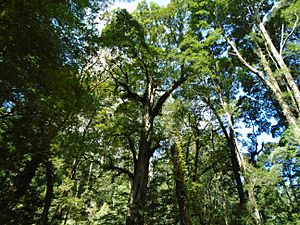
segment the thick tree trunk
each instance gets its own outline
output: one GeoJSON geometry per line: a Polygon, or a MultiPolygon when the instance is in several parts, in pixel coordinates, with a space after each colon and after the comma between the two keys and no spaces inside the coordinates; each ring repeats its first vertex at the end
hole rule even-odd
{"type": "Polygon", "coordinates": [[[126,222],[126,225],[143,225],[144,223],[144,218],[143,213],[145,204],[147,187],[149,170],[149,163],[150,157],[144,152],[140,154],[139,155],[134,171],[134,175],[132,183],[131,192],[131,197],[130,201],[129,210],[126,222]]]}
{"type": "Polygon", "coordinates": [[[153,127],[153,121],[154,119],[151,114],[150,104],[146,104],[144,107],[143,128],[140,138],[139,145],[139,149],[137,161],[135,162],[134,169],[132,184],[131,189],[131,195],[128,214],[126,222],[126,225],[144,225],[144,218],[143,214],[146,198],[147,185],[148,181],[149,171],[149,167],[150,159],[153,154],[153,150],[151,148],[152,135],[153,127]]]}
{"type": "Polygon", "coordinates": [[[179,147],[174,144],[171,149],[173,161],[174,170],[175,176],[176,190],[176,194],[179,208],[180,222],[181,225],[190,225],[192,224],[190,216],[188,209],[187,201],[187,197],[185,185],[185,181],[183,167],[184,163],[182,159],[181,153],[179,147]]]}
{"type": "Polygon", "coordinates": [[[181,76],[175,81],[172,84],[160,97],[156,96],[156,87],[152,75],[150,74],[146,64],[142,62],[142,68],[146,78],[146,84],[145,91],[142,96],[131,91],[129,86],[125,83],[120,84],[125,88],[126,95],[142,105],[143,120],[142,120],[140,137],[139,142],[138,157],[134,161],[134,170],[131,188],[131,195],[126,224],[129,225],[144,225],[143,207],[145,206],[147,186],[149,173],[149,162],[156,148],[151,146],[152,142],[153,123],[156,116],[158,116],[165,102],[175,89],[176,89],[188,79],[184,75],[183,66],[181,66],[181,76]]]}

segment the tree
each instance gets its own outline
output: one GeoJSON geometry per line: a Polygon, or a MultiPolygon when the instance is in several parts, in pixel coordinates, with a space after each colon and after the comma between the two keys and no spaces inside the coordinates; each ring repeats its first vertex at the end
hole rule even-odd
{"type": "Polygon", "coordinates": [[[133,146],[138,146],[134,149],[133,160],[134,164],[129,213],[127,220],[127,224],[143,224],[143,218],[141,210],[145,202],[149,170],[149,161],[155,151],[160,145],[160,140],[155,140],[155,121],[162,109],[163,105],[174,91],[187,80],[189,72],[182,61],[181,63],[178,52],[184,35],[184,28],[183,24],[185,17],[185,13],[184,8],[179,11],[174,7],[176,2],[163,12],[161,8],[153,4],[149,7],[143,1],[137,10],[135,14],[137,18],[141,20],[142,26],[130,15],[126,11],[122,10],[117,11],[109,24],[103,32],[102,37],[106,41],[106,46],[112,48],[111,54],[112,56],[110,73],[116,84],[116,88],[122,93],[122,98],[129,103],[133,101],[136,107],[137,105],[140,116],[138,123],[140,128],[137,143],[133,146]],[[146,15],[151,19],[142,21],[146,15]],[[167,51],[162,51],[163,46],[167,51]],[[170,31],[165,33],[166,29],[170,31]],[[179,34],[178,38],[175,34],[179,34]]]}

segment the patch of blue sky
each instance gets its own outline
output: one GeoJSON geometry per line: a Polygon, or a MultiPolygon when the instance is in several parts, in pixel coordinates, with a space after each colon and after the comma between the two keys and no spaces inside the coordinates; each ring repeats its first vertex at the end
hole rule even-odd
{"type": "Polygon", "coordinates": [[[1,108],[4,109],[5,112],[10,113],[12,109],[15,105],[16,104],[11,101],[5,101],[2,106],[1,108]]]}

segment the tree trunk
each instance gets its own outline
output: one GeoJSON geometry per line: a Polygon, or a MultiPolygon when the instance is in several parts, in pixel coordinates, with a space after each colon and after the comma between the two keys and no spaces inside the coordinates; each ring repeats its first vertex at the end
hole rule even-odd
{"type": "Polygon", "coordinates": [[[146,64],[142,62],[142,68],[145,74],[146,78],[146,87],[144,92],[142,96],[136,93],[132,92],[127,84],[122,83],[122,85],[125,89],[125,91],[129,97],[131,97],[134,101],[139,102],[142,106],[142,112],[143,114],[140,137],[139,140],[138,157],[134,161],[134,170],[131,188],[131,195],[126,222],[127,225],[143,225],[144,221],[143,210],[146,202],[146,195],[149,172],[149,166],[150,160],[156,148],[151,148],[152,141],[153,123],[156,116],[158,116],[165,102],[169,97],[175,89],[176,89],[183,83],[188,79],[184,75],[183,66],[181,66],[181,76],[170,85],[168,89],[160,96],[156,96],[156,89],[152,75],[150,74],[146,64]]]}
{"type": "MultiPolygon", "coordinates": [[[[283,113],[287,120],[288,124],[295,125],[296,123],[296,119],[292,112],[291,111],[290,106],[286,102],[284,98],[283,94],[270,66],[262,50],[256,42],[255,44],[257,49],[257,53],[260,58],[260,60],[264,69],[268,76],[268,80],[263,77],[260,78],[263,80],[273,93],[283,113]]],[[[297,105],[295,105],[294,108],[297,108],[297,105]]]]}
{"type": "Polygon", "coordinates": [[[151,146],[153,125],[153,121],[154,119],[151,114],[150,106],[148,106],[152,104],[147,104],[144,106],[143,129],[140,138],[139,145],[139,149],[137,161],[135,162],[134,169],[132,184],[131,189],[131,195],[129,209],[127,218],[126,225],[144,225],[144,218],[143,213],[145,204],[148,179],[149,173],[149,169],[150,159],[153,154],[153,150],[151,150],[151,146]]]}
{"type": "Polygon", "coordinates": [[[144,218],[143,213],[145,204],[147,187],[148,180],[149,166],[150,157],[145,153],[148,153],[144,151],[140,153],[134,169],[134,175],[131,188],[131,197],[130,201],[129,210],[126,222],[126,225],[143,225],[144,223],[144,218]]]}
{"type": "Polygon", "coordinates": [[[241,210],[242,209],[243,209],[246,203],[246,201],[244,189],[243,184],[241,178],[241,170],[236,152],[234,141],[232,134],[232,130],[230,128],[230,133],[229,138],[227,141],[229,145],[230,149],[230,154],[231,158],[232,168],[234,174],[234,178],[236,182],[236,187],[238,192],[240,203],[241,210]]]}
{"type": "Polygon", "coordinates": [[[47,162],[46,165],[46,174],[47,186],[46,193],[44,201],[44,206],[42,216],[42,221],[41,221],[43,225],[47,225],[49,224],[48,219],[49,210],[51,205],[51,203],[53,196],[54,177],[53,170],[53,166],[51,162],[47,162]]]}
{"type": "Polygon", "coordinates": [[[210,107],[213,111],[221,127],[222,131],[225,136],[230,152],[230,154],[232,170],[234,174],[234,178],[237,190],[239,197],[240,205],[241,209],[244,208],[246,201],[244,189],[240,174],[241,172],[238,160],[238,155],[237,157],[234,141],[232,138],[232,135],[229,135],[220,117],[220,116],[212,105],[209,105],[210,107]]]}
{"type": "Polygon", "coordinates": [[[196,131],[195,138],[196,138],[195,143],[196,141],[195,146],[195,156],[193,169],[192,180],[195,182],[197,178],[198,166],[199,162],[200,146],[201,148],[200,143],[200,132],[198,128],[197,127],[195,133],[196,131]]]}
{"type": "Polygon", "coordinates": [[[222,99],[221,95],[220,97],[221,103],[223,108],[225,111],[229,125],[230,133],[231,144],[230,147],[232,148],[231,151],[234,151],[237,161],[239,167],[241,172],[244,177],[245,181],[246,184],[250,185],[250,189],[248,191],[248,196],[251,208],[253,209],[254,213],[254,218],[256,222],[258,225],[262,224],[262,220],[255,197],[253,189],[253,183],[248,174],[250,171],[249,172],[249,167],[247,163],[244,159],[238,146],[238,143],[234,127],[234,123],[233,118],[230,111],[228,111],[228,103],[222,99]]]}
{"type": "Polygon", "coordinates": [[[225,225],[231,224],[230,223],[229,208],[227,199],[225,195],[224,190],[222,186],[222,185],[224,178],[222,170],[221,172],[221,177],[220,175],[221,181],[220,188],[222,200],[223,201],[224,215],[224,219],[225,225]]]}
{"type": "Polygon", "coordinates": [[[180,222],[181,225],[190,225],[192,224],[187,204],[187,200],[184,173],[183,169],[184,165],[179,147],[175,144],[172,146],[171,153],[172,151],[173,164],[175,176],[176,190],[176,194],[179,208],[180,222]]]}
{"type": "Polygon", "coordinates": [[[253,186],[251,182],[247,176],[245,176],[245,180],[247,184],[248,183],[250,187],[249,187],[248,191],[248,195],[251,209],[253,210],[253,213],[256,224],[258,225],[262,224],[262,220],[259,209],[258,208],[257,202],[254,194],[253,186]]]}
{"type": "Polygon", "coordinates": [[[25,167],[22,172],[21,172],[14,178],[12,187],[10,189],[1,200],[0,205],[0,213],[10,209],[13,208],[16,203],[19,199],[21,197],[25,194],[28,189],[38,167],[40,163],[40,159],[38,157],[34,157],[29,161],[27,161],[25,167]]]}
{"type": "Polygon", "coordinates": [[[283,74],[288,84],[288,85],[292,91],[292,95],[293,95],[295,100],[297,104],[297,110],[299,114],[300,108],[300,92],[298,87],[294,80],[294,79],[290,71],[290,70],[284,61],[282,55],[278,52],[271,39],[263,23],[264,22],[259,22],[258,26],[265,40],[271,51],[271,52],[280,68],[281,68],[283,74]]]}
{"type": "Polygon", "coordinates": [[[190,166],[189,163],[190,165],[189,160],[189,155],[190,151],[189,153],[190,150],[191,136],[189,136],[186,149],[185,160],[187,167],[188,172],[190,175],[191,170],[190,166]]]}
{"type": "Polygon", "coordinates": [[[232,41],[227,37],[225,37],[226,40],[232,48],[235,53],[242,63],[253,72],[258,75],[258,76],[267,87],[271,90],[275,97],[275,99],[279,104],[281,108],[283,113],[287,120],[289,124],[296,124],[296,120],[291,111],[289,106],[285,101],[281,90],[266,59],[262,51],[259,46],[255,43],[254,43],[258,51],[257,51],[264,69],[268,75],[270,77],[265,77],[265,75],[263,71],[261,71],[249,64],[241,54],[237,48],[234,42],[232,41]]]}

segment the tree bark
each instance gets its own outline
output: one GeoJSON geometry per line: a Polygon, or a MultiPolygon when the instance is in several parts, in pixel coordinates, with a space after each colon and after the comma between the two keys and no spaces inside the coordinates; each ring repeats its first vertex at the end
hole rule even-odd
{"type": "Polygon", "coordinates": [[[212,105],[209,105],[217,119],[219,124],[221,127],[222,131],[225,136],[230,152],[231,165],[234,176],[234,179],[236,184],[236,188],[239,196],[240,208],[243,209],[246,203],[246,201],[244,189],[243,184],[241,178],[241,169],[239,165],[238,158],[235,147],[234,142],[233,138],[232,140],[232,135],[228,134],[228,133],[220,117],[220,116],[212,105]]]}
{"type": "Polygon", "coordinates": [[[155,117],[158,116],[165,102],[169,97],[175,89],[176,89],[188,79],[184,74],[182,65],[181,70],[181,76],[176,80],[170,86],[156,101],[155,96],[155,87],[153,79],[146,66],[143,62],[143,69],[146,76],[147,83],[145,91],[142,96],[131,92],[127,84],[123,84],[123,87],[125,87],[126,92],[132,96],[134,100],[142,104],[142,110],[143,114],[142,123],[142,127],[139,142],[138,156],[136,160],[134,160],[134,170],[132,183],[131,190],[131,195],[127,218],[126,221],[126,225],[144,225],[144,220],[143,211],[145,204],[147,187],[149,172],[149,167],[150,159],[156,149],[151,146],[152,142],[153,124],[155,117]]]}
{"type": "Polygon", "coordinates": [[[232,168],[234,175],[235,180],[240,202],[240,205],[241,209],[244,209],[246,202],[245,194],[244,189],[243,183],[241,179],[241,170],[240,166],[236,152],[234,141],[232,134],[233,133],[231,129],[230,130],[229,140],[226,141],[228,142],[230,149],[230,153],[232,165],[232,168]]]}
{"type": "Polygon", "coordinates": [[[25,167],[22,172],[21,172],[14,178],[12,187],[10,189],[1,200],[0,205],[0,214],[1,212],[2,211],[9,210],[14,207],[15,204],[19,199],[21,197],[25,194],[28,189],[33,178],[40,163],[40,159],[37,157],[33,157],[31,160],[27,161],[25,167]]]}
{"type": "Polygon", "coordinates": [[[196,127],[195,134],[195,139],[196,137],[195,144],[195,154],[194,165],[193,169],[192,180],[195,182],[197,178],[198,168],[199,161],[200,147],[201,147],[200,144],[200,132],[198,128],[199,127],[196,127]]]}
{"type": "Polygon", "coordinates": [[[245,183],[249,185],[251,187],[248,191],[248,196],[250,204],[250,207],[254,210],[253,214],[256,224],[258,225],[262,224],[262,220],[258,207],[254,193],[253,186],[254,186],[252,181],[249,177],[249,167],[247,163],[244,159],[238,146],[238,143],[235,130],[234,128],[234,124],[233,117],[230,111],[228,111],[228,104],[227,102],[223,100],[222,96],[220,94],[220,98],[222,106],[225,111],[229,125],[230,133],[231,145],[229,146],[233,149],[230,150],[234,152],[237,159],[238,166],[240,169],[240,171],[244,177],[245,181],[245,183]]]}
{"type": "Polygon", "coordinates": [[[148,181],[149,168],[149,164],[150,158],[145,152],[140,153],[137,162],[135,166],[134,173],[131,190],[131,197],[130,201],[129,210],[126,222],[126,225],[143,225],[144,223],[144,218],[143,214],[146,198],[147,185],[148,181]]]}
{"type": "MultiPolygon", "coordinates": [[[[153,124],[154,118],[151,114],[152,111],[151,108],[154,99],[153,97],[149,97],[147,102],[145,102],[143,112],[144,112],[143,123],[143,127],[140,138],[139,143],[139,148],[137,161],[135,162],[134,169],[132,184],[131,189],[131,195],[129,209],[127,218],[126,225],[144,225],[144,218],[143,213],[145,204],[147,187],[149,172],[149,167],[150,159],[154,153],[151,150],[151,145],[153,128],[153,124]]],[[[149,91],[148,96],[151,96],[152,96],[152,91],[149,91]]]]}
{"type": "Polygon", "coordinates": [[[268,76],[269,77],[265,77],[265,75],[263,71],[259,70],[248,63],[238,50],[234,42],[232,41],[227,37],[225,37],[227,41],[241,62],[254,73],[258,75],[258,76],[267,87],[271,90],[274,95],[275,99],[279,104],[280,108],[281,107],[282,111],[288,122],[288,124],[292,124],[292,125],[296,124],[296,119],[291,111],[289,106],[285,101],[283,94],[276,79],[275,78],[266,58],[263,53],[259,46],[256,43],[255,45],[257,49],[257,53],[259,56],[264,69],[268,76]]]}
{"type": "Polygon", "coordinates": [[[274,57],[277,63],[281,69],[284,76],[288,84],[288,85],[292,91],[292,95],[293,95],[295,100],[297,104],[297,108],[298,114],[300,111],[300,92],[298,87],[290,71],[290,70],[284,61],[282,55],[278,52],[271,39],[262,21],[259,21],[258,26],[262,34],[262,35],[270,49],[272,54],[274,57]]]}
{"type": "Polygon", "coordinates": [[[48,217],[50,207],[53,196],[54,177],[53,170],[53,166],[51,162],[47,162],[46,165],[46,174],[47,186],[46,193],[44,201],[44,206],[42,216],[42,225],[47,225],[49,224],[48,217]]]}
{"type": "MultiPolygon", "coordinates": [[[[296,122],[296,118],[291,111],[290,107],[286,101],[285,100],[283,94],[279,85],[267,60],[262,50],[256,42],[257,53],[260,58],[260,60],[264,69],[268,76],[268,79],[261,77],[262,81],[263,80],[273,93],[283,113],[287,120],[288,124],[294,125],[298,122],[296,122]]],[[[297,108],[297,105],[295,105],[294,108],[297,108]]]]}
{"type": "Polygon", "coordinates": [[[190,151],[189,153],[190,150],[191,136],[189,136],[187,143],[185,158],[185,160],[187,167],[188,173],[192,172],[191,171],[190,165],[189,165],[190,163],[189,162],[190,158],[189,160],[190,151]]]}
{"type": "Polygon", "coordinates": [[[224,192],[224,190],[222,186],[223,180],[224,178],[222,170],[221,172],[221,176],[220,174],[221,182],[220,187],[221,195],[223,203],[224,213],[224,217],[225,225],[231,224],[230,223],[230,221],[228,201],[224,192]]]}
{"type": "Polygon", "coordinates": [[[184,164],[179,147],[175,144],[172,147],[171,152],[172,154],[173,164],[175,176],[176,190],[176,194],[179,208],[180,222],[181,225],[192,225],[191,219],[188,208],[187,201],[187,197],[185,183],[184,172],[183,170],[184,164]]]}

